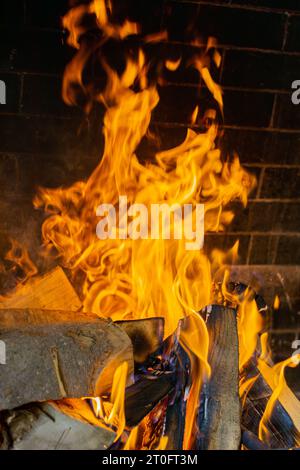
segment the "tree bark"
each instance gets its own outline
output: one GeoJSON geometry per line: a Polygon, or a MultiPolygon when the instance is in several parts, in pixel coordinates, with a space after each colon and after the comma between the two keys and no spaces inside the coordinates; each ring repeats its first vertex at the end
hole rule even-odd
{"type": "Polygon", "coordinates": [[[0,339],[6,347],[6,365],[0,365],[0,409],[10,409],[34,401],[58,400],[65,397],[77,398],[98,396],[109,391],[111,386],[115,370],[123,361],[127,361],[129,366],[128,378],[133,371],[133,357],[132,344],[126,333],[110,321],[93,316],[84,314],[60,311],[34,310],[0,310],[0,339]]]}

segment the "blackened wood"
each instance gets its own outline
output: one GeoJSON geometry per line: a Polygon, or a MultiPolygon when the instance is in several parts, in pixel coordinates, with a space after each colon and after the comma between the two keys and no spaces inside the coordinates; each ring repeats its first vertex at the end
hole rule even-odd
{"type": "MultiPolygon", "coordinates": [[[[297,425],[297,419],[300,420],[300,403],[288,388],[285,389],[287,394],[283,395],[275,402],[272,414],[267,424],[268,432],[267,443],[270,448],[275,449],[287,449],[300,446],[300,434],[297,425]],[[292,400],[296,400],[296,409],[289,409],[290,404],[285,402],[285,396],[293,396],[292,400]],[[287,407],[291,414],[288,414],[287,407]],[[285,403],[287,408],[284,405],[285,403]]],[[[252,375],[257,377],[252,387],[247,393],[243,408],[242,419],[242,423],[245,428],[252,431],[257,437],[259,434],[259,426],[267,405],[272,395],[273,391],[264,378],[260,371],[252,365],[252,375]]]]}
{"type": "Polygon", "coordinates": [[[206,307],[206,320],[210,342],[208,360],[211,367],[211,375],[204,384],[201,396],[201,405],[199,415],[199,423],[200,437],[198,443],[199,449],[212,450],[235,450],[239,449],[241,437],[241,410],[239,396],[239,359],[238,348],[237,315],[235,309],[225,307],[217,305],[206,307]]]}
{"type": "Polygon", "coordinates": [[[271,448],[260,440],[258,438],[253,432],[246,430],[245,429],[242,433],[242,443],[246,448],[248,450],[271,450],[271,448]]]}
{"type": "Polygon", "coordinates": [[[174,396],[170,400],[167,409],[164,435],[168,437],[167,450],[182,450],[184,437],[186,413],[187,398],[186,393],[189,386],[189,381],[190,361],[188,355],[179,344],[177,347],[177,355],[178,361],[176,385],[174,396]]]}
{"type": "Polygon", "coordinates": [[[0,339],[6,344],[6,365],[0,366],[0,409],[10,409],[34,401],[58,400],[65,397],[77,397],[98,396],[110,390],[115,370],[123,361],[127,361],[129,365],[129,377],[133,370],[133,355],[131,342],[126,333],[110,321],[93,316],[70,312],[26,309],[28,310],[0,310],[0,339]]]}
{"type": "Polygon", "coordinates": [[[164,318],[147,318],[142,320],[122,321],[115,322],[127,333],[133,343],[134,361],[139,364],[146,362],[147,358],[161,347],[164,336],[164,318]]]}
{"type": "Polygon", "coordinates": [[[159,402],[174,391],[176,377],[175,373],[162,373],[161,375],[155,376],[143,376],[133,385],[126,389],[125,407],[126,425],[130,428],[137,426],[142,420],[146,416],[152,411],[159,402]]]}

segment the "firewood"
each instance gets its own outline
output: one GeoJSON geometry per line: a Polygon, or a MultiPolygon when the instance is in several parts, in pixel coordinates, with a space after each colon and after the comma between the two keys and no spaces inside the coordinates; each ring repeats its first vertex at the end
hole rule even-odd
{"type": "Polygon", "coordinates": [[[204,384],[201,395],[199,417],[199,424],[200,436],[198,441],[197,448],[208,450],[235,450],[239,449],[241,437],[241,429],[240,418],[241,410],[239,397],[238,350],[237,317],[235,309],[215,305],[205,308],[207,326],[209,334],[210,343],[208,361],[211,367],[211,374],[204,384]]]}
{"type": "Polygon", "coordinates": [[[120,321],[114,322],[118,325],[125,331],[132,341],[134,354],[134,359],[136,363],[143,363],[147,360],[148,356],[158,350],[162,345],[164,334],[164,318],[146,318],[146,319],[126,321],[120,321]]]}
{"type": "Polygon", "coordinates": [[[0,366],[0,409],[10,409],[34,401],[58,400],[65,397],[79,398],[86,396],[98,396],[109,391],[112,383],[114,372],[123,361],[127,361],[129,366],[128,378],[133,373],[133,354],[131,341],[125,332],[110,321],[89,315],[71,312],[38,310],[11,310],[0,310],[0,339],[6,344],[6,365],[0,366]]]}
{"type": "Polygon", "coordinates": [[[47,404],[33,405],[3,413],[5,416],[6,427],[10,442],[3,445],[0,449],[5,450],[105,450],[111,446],[116,436],[114,432],[108,430],[98,426],[94,426],[74,419],[62,413],[55,408],[47,404]]]}
{"type": "Polygon", "coordinates": [[[247,450],[271,450],[269,446],[268,446],[260,440],[258,438],[253,432],[246,430],[245,429],[242,433],[242,439],[241,441],[244,446],[247,450]]]}
{"type": "Polygon", "coordinates": [[[43,276],[34,277],[23,286],[19,287],[15,292],[4,298],[0,298],[0,309],[9,309],[13,308],[17,309],[30,308],[56,310],[76,311],[81,307],[81,303],[75,291],[64,272],[60,267],[58,267],[43,276]]]}
{"type": "MultiPolygon", "coordinates": [[[[272,413],[267,425],[268,431],[268,444],[271,449],[287,449],[300,446],[300,402],[287,385],[285,385],[274,405],[272,413]]],[[[266,364],[258,366],[252,360],[250,365],[248,365],[247,372],[252,376],[257,378],[251,388],[247,393],[244,402],[242,417],[242,422],[244,427],[251,430],[257,437],[259,433],[259,426],[268,402],[270,399],[275,388],[270,377],[270,367],[266,364]]]]}
{"type": "Polygon", "coordinates": [[[159,402],[174,391],[176,374],[171,372],[169,373],[163,373],[157,376],[143,376],[133,385],[127,388],[126,392],[125,405],[126,425],[128,428],[132,428],[138,425],[142,420],[146,416],[152,411],[159,402]]]}
{"type": "Polygon", "coordinates": [[[177,346],[177,355],[179,362],[177,370],[176,387],[175,392],[169,401],[166,414],[166,418],[164,435],[168,438],[167,450],[181,450],[183,447],[186,414],[187,394],[190,388],[189,378],[190,362],[188,355],[180,345],[177,346]]]}

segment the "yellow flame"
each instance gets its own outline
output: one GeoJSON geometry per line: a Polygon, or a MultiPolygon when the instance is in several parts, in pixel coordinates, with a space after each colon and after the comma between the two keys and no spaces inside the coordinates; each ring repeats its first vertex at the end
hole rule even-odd
{"type": "Polygon", "coordinates": [[[274,310],[279,310],[280,306],[280,300],[278,296],[279,295],[276,295],[274,301],[273,306],[274,310]]]}
{"type": "MultiPolygon", "coordinates": [[[[137,240],[125,239],[121,230],[116,239],[99,240],[96,235],[97,218],[96,209],[102,203],[114,205],[121,217],[117,204],[120,195],[126,195],[129,205],[142,204],[148,209],[154,204],[190,204],[193,208],[191,219],[195,220],[195,205],[203,202],[205,214],[205,233],[222,231],[232,220],[234,214],[226,209],[226,204],[237,198],[245,205],[255,179],[241,167],[238,157],[224,162],[216,143],[218,127],[210,110],[207,115],[213,122],[203,134],[188,130],[185,142],[174,148],[157,154],[154,162],[141,163],[137,158],[136,149],[148,131],[152,114],[160,99],[155,85],[150,83],[147,76],[148,66],[144,51],[126,56],[126,66],[122,74],[118,73],[98,50],[110,38],[118,40],[139,32],[138,25],[127,21],[120,25],[110,23],[111,7],[103,0],[94,0],[88,4],[75,7],[64,17],[63,24],[70,32],[68,42],[78,51],[64,73],[63,96],[66,104],[76,104],[79,89],[86,99],[85,111],[89,112],[95,102],[104,104],[106,110],[103,129],[105,146],[101,161],[87,181],[82,181],[64,189],[40,189],[34,201],[35,208],[44,208],[48,216],[42,228],[44,246],[50,253],[55,249],[60,263],[70,271],[83,299],[83,311],[115,320],[134,319],[162,316],[165,320],[165,335],[169,336],[177,329],[179,320],[186,319],[180,335],[180,342],[189,355],[191,362],[192,385],[188,396],[184,448],[192,448],[196,427],[196,418],[202,381],[211,372],[207,362],[208,346],[208,335],[205,323],[196,312],[209,304],[215,274],[220,272],[226,256],[217,250],[210,260],[204,250],[186,251],[185,239],[142,238],[137,240]],[[83,76],[86,65],[95,51],[107,76],[107,86],[101,93],[84,84],[83,76]],[[87,23],[81,20],[88,14],[102,33],[101,38],[92,44],[81,39],[87,31],[87,23]]],[[[124,397],[127,368],[125,363],[116,370],[110,401],[100,398],[94,400],[95,413],[105,425],[117,427],[117,438],[121,436],[125,426],[124,397]]],[[[211,41],[206,51],[193,61],[193,65],[219,105],[223,109],[222,91],[210,74],[206,52],[214,45],[211,41]]],[[[254,347],[254,332],[250,339],[240,330],[243,348],[241,365],[246,361],[254,347]]],[[[248,319],[255,309],[253,304],[241,308],[242,328],[251,328],[253,321],[248,319]]],[[[167,61],[166,66],[174,71],[181,64],[167,61]]],[[[167,445],[167,439],[163,438],[158,446],[162,449],[167,445]]],[[[133,432],[128,447],[138,439],[133,432]]],[[[162,35],[143,39],[156,42],[162,35]]],[[[215,53],[215,62],[220,65],[220,57],[215,53]]],[[[237,244],[232,251],[237,251],[237,244]]]]}
{"type": "MultiPolygon", "coordinates": [[[[259,438],[263,441],[267,442],[270,435],[270,432],[268,428],[268,424],[272,416],[273,411],[275,406],[281,395],[285,387],[287,387],[285,376],[285,369],[288,367],[296,367],[297,365],[293,360],[293,358],[290,358],[278,364],[277,364],[271,368],[265,368],[264,363],[260,358],[259,362],[260,370],[262,374],[267,381],[272,387],[273,392],[268,402],[263,415],[260,422],[259,429],[259,438]]],[[[298,441],[300,444],[300,434],[298,437],[298,441]]],[[[300,354],[299,357],[300,360],[300,354]]]]}

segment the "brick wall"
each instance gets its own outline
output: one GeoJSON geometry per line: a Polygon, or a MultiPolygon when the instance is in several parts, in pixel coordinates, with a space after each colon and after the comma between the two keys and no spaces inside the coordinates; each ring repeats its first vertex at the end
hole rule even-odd
{"type": "MultiPolygon", "coordinates": [[[[217,1],[177,0],[115,0],[119,19],[129,14],[132,19],[141,21],[144,33],[157,31],[162,26],[168,28],[170,40],[167,46],[171,52],[188,54],[190,50],[189,41],[196,30],[204,40],[211,35],[217,36],[223,58],[222,65],[217,77],[224,88],[225,114],[224,150],[237,150],[243,163],[257,175],[258,185],[246,210],[237,209],[238,216],[226,235],[209,235],[206,240],[207,246],[230,246],[239,237],[240,243],[241,264],[300,264],[300,106],[291,104],[291,82],[300,78],[300,2],[296,0],[221,0],[217,1]]],[[[32,211],[31,200],[37,185],[55,186],[64,185],[88,176],[98,161],[102,143],[98,123],[87,121],[79,110],[69,108],[63,104],[60,95],[62,71],[73,53],[65,44],[66,36],[60,28],[60,18],[68,8],[67,0],[7,0],[1,5],[0,28],[0,79],[7,83],[7,105],[0,105],[0,178],[1,190],[0,213],[0,235],[11,231],[22,236],[28,233],[28,241],[32,238],[32,227],[38,225],[39,216],[32,211]]],[[[195,103],[197,92],[194,73],[189,72],[172,78],[169,84],[160,90],[161,102],[153,117],[153,126],[167,147],[183,136],[195,103]]]]}
{"type": "MultiPolygon", "coordinates": [[[[227,235],[229,244],[238,232],[241,242],[241,262],[253,264],[299,264],[300,258],[300,198],[300,106],[293,105],[291,101],[291,83],[300,77],[300,5],[298,1],[250,1],[166,1],[164,22],[170,26],[171,40],[178,42],[186,42],[189,35],[188,24],[192,19],[195,26],[204,37],[211,35],[217,36],[223,57],[220,79],[224,92],[226,141],[229,148],[237,150],[243,163],[254,171],[258,178],[258,186],[247,209],[240,213],[227,235]]],[[[173,113],[177,125],[182,125],[178,120],[178,114],[173,113]]],[[[183,88],[189,84],[181,83],[183,88]]]]}

